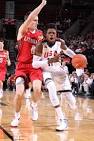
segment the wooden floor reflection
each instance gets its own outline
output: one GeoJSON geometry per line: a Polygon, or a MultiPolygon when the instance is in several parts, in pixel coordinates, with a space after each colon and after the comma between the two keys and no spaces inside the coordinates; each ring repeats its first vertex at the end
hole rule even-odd
{"type": "Polygon", "coordinates": [[[3,98],[0,102],[0,141],[12,141],[10,140],[17,141],[94,141],[94,100],[92,99],[77,97],[76,96],[78,107],[77,111],[74,111],[70,109],[68,105],[66,100],[63,101],[62,108],[64,111],[68,119],[68,129],[65,130],[67,131],[60,132],[56,132],[55,129],[56,128],[55,115],[53,107],[52,107],[47,94],[44,94],[44,97],[42,97],[39,103],[39,117],[38,121],[34,122],[31,119],[31,114],[28,107],[25,103],[25,99],[23,102],[23,105],[21,111],[21,120],[20,124],[18,128],[11,128],[10,123],[12,119],[14,114],[13,103],[13,99],[14,95],[13,92],[10,92],[8,91],[4,93],[4,97],[3,98]]]}

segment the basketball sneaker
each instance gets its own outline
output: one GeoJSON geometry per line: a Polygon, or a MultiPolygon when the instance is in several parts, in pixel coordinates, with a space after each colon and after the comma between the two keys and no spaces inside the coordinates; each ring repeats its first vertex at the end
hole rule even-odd
{"type": "Polygon", "coordinates": [[[38,118],[38,109],[37,104],[35,105],[31,104],[31,114],[32,120],[36,121],[38,118]]]}
{"type": "Polygon", "coordinates": [[[59,119],[58,118],[57,123],[56,131],[63,131],[68,127],[67,122],[67,120],[65,119],[59,119]]]}
{"type": "Polygon", "coordinates": [[[16,117],[12,120],[11,125],[13,127],[18,127],[20,121],[20,117],[16,117]]]}

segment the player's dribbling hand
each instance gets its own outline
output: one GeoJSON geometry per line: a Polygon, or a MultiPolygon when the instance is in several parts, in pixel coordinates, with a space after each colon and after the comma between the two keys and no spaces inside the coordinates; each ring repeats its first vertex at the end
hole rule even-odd
{"type": "Polygon", "coordinates": [[[47,1],[46,0],[42,0],[42,4],[45,6],[47,3],[47,1]]]}

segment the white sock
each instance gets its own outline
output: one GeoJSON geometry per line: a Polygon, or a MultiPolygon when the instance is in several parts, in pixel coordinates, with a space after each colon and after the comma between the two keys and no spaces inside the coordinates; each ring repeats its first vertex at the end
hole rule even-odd
{"type": "Polygon", "coordinates": [[[26,99],[26,103],[30,103],[30,99],[26,99]]]}
{"type": "Polygon", "coordinates": [[[37,102],[32,101],[32,105],[33,107],[37,107],[37,102]]]}
{"type": "Polygon", "coordinates": [[[20,112],[15,112],[15,118],[18,118],[19,120],[20,116],[20,112]]]}
{"type": "Polygon", "coordinates": [[[58,118],[61,119],[65,119],[65,116],[63,112],[62,111],[61,107],[56,107],[58,108],[55,108],[56,113],[58,118]]]}

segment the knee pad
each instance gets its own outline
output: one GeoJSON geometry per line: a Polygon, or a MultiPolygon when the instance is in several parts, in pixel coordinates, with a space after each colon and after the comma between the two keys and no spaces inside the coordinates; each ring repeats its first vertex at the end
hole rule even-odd
{"type": "Polygon", "coordinates": [[[20,77],[19,76],[16,80],[16,85],[24,84],[25,83],[24,78],[20,77]]]}

